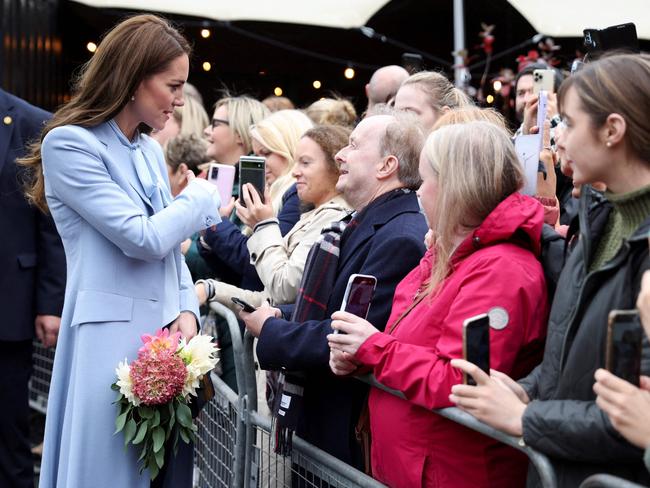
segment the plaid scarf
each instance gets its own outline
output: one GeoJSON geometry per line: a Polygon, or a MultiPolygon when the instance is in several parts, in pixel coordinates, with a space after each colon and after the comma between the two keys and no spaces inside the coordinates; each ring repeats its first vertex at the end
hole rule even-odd
{"type": "MultiPolygon", "coordinates": [[[[337,276],[340,245],[351,215],[323,229],[319,239],[312,247],[308,255],[291,320],[295,322],[303,322],[307,320],[322,320],[326,318],[327,304],[337,276]]],[[[304,386],[304,377],[298,372],[289,373],[267,372],[267,398],[273,414],[272,427],[272,434],[275,439],[275,452],[284,456],[291,455],[293,433],[296,428],[301,409],[304,386]]],[[[347,234],[357,225],[353,223],[349,227],[347,234]]]]}

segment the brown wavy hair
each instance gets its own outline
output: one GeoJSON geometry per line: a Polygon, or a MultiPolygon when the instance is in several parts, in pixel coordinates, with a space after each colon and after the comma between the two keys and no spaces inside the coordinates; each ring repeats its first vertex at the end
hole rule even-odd
{"type": "MultiPolygon", "coordinates": [[[[147,14],[130,17],[117,25],[106,34],[92,57],[81,69],[74,82],[73,95],[70,101],[59,109],[44,127],[38,141],[31,146],[27,156],[17,161],[29,171],[29,178],[25,191],[28,200],[44,212],[48,211],[44,193],[44,180],[42,168],[41,143],[48,132],[57,127],[68,125],[76,125],[84,127],[93,127],[113,118],[125,107],[142,81],[151,76],[166,70],[172,61],[184,54],[190,55],[191,49],[187,40],[166,20],[154,15],[147,14]]],[[[147,133],[152,129],[142,123],[139,131],[147,133]]]]}

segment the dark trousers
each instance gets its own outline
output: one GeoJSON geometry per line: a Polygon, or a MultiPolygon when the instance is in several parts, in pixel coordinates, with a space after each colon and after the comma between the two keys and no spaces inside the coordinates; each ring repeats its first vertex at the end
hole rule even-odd
{"type": "Polygon", "coordinates": [[[0,341],[0,487],[25,488],[33,488],[34,484],[33,462],[30,450],[29,420],[30,414],[28,399],[28,384],[32,368],[32,340],[26,341],[0,341]]]}
{"type": "Polygon", "coordinates": [[[150,484],[151,488],[192,488],[193,463],[194,443],[186,444],[180,438],[178,444],[178,452],[174,456],[172,446],[170,442],[165,454],[165,462],[161,471],[154,481],[150,484]]]}

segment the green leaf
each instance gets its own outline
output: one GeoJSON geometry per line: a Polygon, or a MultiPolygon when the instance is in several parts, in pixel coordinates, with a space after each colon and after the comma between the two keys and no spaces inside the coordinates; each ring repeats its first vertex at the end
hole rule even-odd
{"type": "Polygon", "coordinates": [[[179,428],[180,436],[185,443],[188,444],[189,444],[190,440],[185,428],[179,428]]]}
{"type": "Polygon", "coordinates": [[[164,463],[164,461],[165,449],[163,445],[160,450],[154,453],[155,457],[156,465],[157,463],[158,468],[162,468],[164,463]]]}
{"type": "Polygon", "coordinates": [[[135,420],[132,418],[128,420],[124,429],[125,440],[124,441],[125,445],[126,445],[132,440],[135,435],[137,427],[135,420]]]}
{"type": "Polygon", "coordinates": [[[192,423],[191,410],[188,405],[182,402],[179,402],[176,411],[176,417],[181,426],[188,428],[191,428],[192,423]]]}
{"type": "Polygon", "coordinates": [[[111,389],[115,391],[119,391],[120,388],[119,387],[116,382],[111,385],[111,389]]]}
{"type": "Polygon", "coordinates": [[[147,463],[150,472],[150,476],[151,480],[155,479],[159,473],[159,469],[155,462],[155,459],[151,462],[147,463]]]}
{"type": "Polygon", "coordinates": [[[153,429],[152,435],[153,443],[153,451],[158,452],[163,445],[165,437],[164,428],[158,426],[153,429]]]}
{"type": "Polygon", "coordinates": [[[160,412],[157,410],[156,409],[153,415],[153,420],[151,424],[153,428],[157,426],[160,425],[160,412]]]}
{"type": "Polygon", "coordinates": [[[116,428],[116,430],[114,434],[116,434],[121,431],[124,427],[126,422],[127,416],[127,412],[123,412],[117,417],[115,422],[116,428]]]}
{"type": "Polygon", "coordinates": [[[138,411],[140,415],[143,419],[149,419],[153,417],[154,412],[152,408],[145,406],[141,406],[143,407],[139,407],[138,411]]]}
{"type": "Polygon", "coordinates": [[[144,439],[148,429],[148,424],[146,421],[142,422],[138,429],[137,433],[134,439],[133,440],[133,444],[136,445],[142,442],[144,439]]]}
{"type": "Polygon", "coordinates": [[[143,444],[142,450],[139,459],[138,457],[138,461],[140,461],[144,459],[148,453],[150,449],[150,442],[148,438],[143,444]]]}

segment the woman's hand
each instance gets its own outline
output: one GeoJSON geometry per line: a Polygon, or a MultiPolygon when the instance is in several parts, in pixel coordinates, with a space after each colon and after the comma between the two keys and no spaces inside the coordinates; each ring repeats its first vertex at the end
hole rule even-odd
{"type": "Polygon", "coordinates": [[[469,413],[481,421],[510,435],[517,436],[523,436],[523,429],[522,420],[526,405],[507,383],[498,377],[491,377],[475,365],[461,359],[453,359],[450,364],[473,377],[477,386],[463,385],[454,385],[449,399],[461,409],[469,413]]]}
{"type": "Polygon", "coordinates": [[[220,215],[222,219],[229,219],[235,206],[236,201],[234,197],[231,197],[230,201],[226,204],[220,207],[219,212],[220,215]]]}
{"type": "Polygon", "coordinates": [[[182,311],[174,322],[170,325],[169,329],[170,333],[180,332],[183,338],[185,338],[187,342],[197,334],[198,328],[196,318],[194,314],[190,312],[186,311],[182,311]]]}
{"type": "Polygon", "coordinates": [[[239,316],[244,322],[247,330],[255,337],[259,337],[264,324],[267,319],[271,317],[279,318],[283,317],[279,309],[271,307],[268,302],[266,302],[256,309],[255,312],[248,313],[243,311],[243,310],[239,312],[239,316]]]}
{"type": "Polygon", "coordinates": [[[598,369],[595,374],[596,382],[593,389],[597,396],[596,403],[609,417],[615,429],[621,433],[628,441],[643,449],[650,447],[650,378],[646,376],[641,376],[641,389],[603,369],[598,369]]]}
{"type": "Polygon", "coordinates": [[[270,201],[269,189],[265,189],[264,199],[266,203],[261,200],[260,196],[252,184],[248,183],[242,187],[240,198],[245,202],[246,207],[242,206],[239,201],[235,203],[236,212],[241,221],[252,229],[258,223],[264,220],[275,217],[273,207],[270,201]]]}
{"type": "Polygon", "coordinates": [[[202,281],[201,283],[196,283],[195,286],[195,292],[197,296],[198,300],[200,306],[204,305],[207,301],[207,290],[205,285],[202,281]]]}
{"type": "Polygon", "coordinates": [[[332,319],[331,326],[334,330],[338,330],[345,334],[329,334],[327,337],[330,349],[337,350],[354,355],[362,344],[372,335],[379,332],[374,326],[364,319],[350,313],[342,311],[337,311],[332,314],[332,319]]]}
{"type": "Polygon", "coordinates": [[[329,364],[331,369],[334,374],[342,376],[351,374],[357,370],[360,364],[359,362],[355,360],[349,353],[334,349],[330,349],[330,357],[329,364]]]}
{"type": "Polygon", "coordinates": [[[556,193],[557,179],[555,171],[556,155],[551,146],[550,141],[550,123],[547,119],[543,125],[543,132],[542,136],[543,144],[543,148],[539,156],[540,162],[542,162],[546,170],[546,176],[540,172],[537,173],[537,188],[536,192],[537,196],[547,198],[556,198],[556,193]]]}

